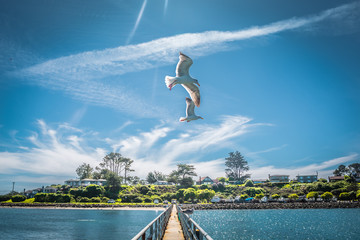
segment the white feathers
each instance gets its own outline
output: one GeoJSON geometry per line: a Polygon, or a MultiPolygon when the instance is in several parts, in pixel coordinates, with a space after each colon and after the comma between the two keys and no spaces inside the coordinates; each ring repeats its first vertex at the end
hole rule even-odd
{"type": "Polygon", "coordinates": [[[191,58],[180,52],[179,55],[179,61],[176,68],[176,77],[166,76],[165,81],[167,87],[171,90],[175,85],[180,84],[184,87],[189,94],[191,98],[186,98],[186,102],[187,106],[186,111],[186,117],[180,118],[180,121],[185,121],[189,122],[193,120],[196,120],[200,118],[203,119],[203,118],[195,115],[194,110],[195,104],[198,108],[200,105],[200,95],[199,88],[195,84],[199,85],[198,80],[191,77],[189,73],[189,69],[193,62],[191,58]]]}

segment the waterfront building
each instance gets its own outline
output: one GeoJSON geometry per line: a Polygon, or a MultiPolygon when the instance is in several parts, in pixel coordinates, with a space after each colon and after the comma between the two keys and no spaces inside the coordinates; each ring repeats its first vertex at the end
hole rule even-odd
{"type": "Polygon", "coordinates": [[[270,175],[269,173],[269,181],[272,183],[285,183],[289,182],[289,175],[270,175]]]}
{"type": "Polygon", "coordinates": [[[196,182],[197,185],[208,184],[212,184],[214,183],[214,179],[213,181],[210,177],[206,176],[207,177],[201,177],[200,176],[199,181],[196,182]]]}
{"type": "Polygon", "coordinates": [[[265,183],[269,180],[265,179],[255,179],[251,181],[255,184],[260,183],[265,183]]]}
{"type": "Polygon", "coordinates": [[[106,181],[105,179],[69,179],[71,180],[66,180],[65,183],[66,185],[70,185],[72,187],[87,186],[93,184],[102,186],[105,185],[106,181]]]}
{"type": "Polygon", "coordinates": [[[331,182],[332,182],[344,180],[344,176],[329,176],[328,178],[330,183],[331,182]]]}
{"type": "Polygon", "coordinates": [[[153,184],[156,185],[173,185],[173,183],[170,183],[166,181],[157,181],[153,184]]]}
{"type": "Polygon", "coordinates": [[[318,179],[318,175],[300,175],[296,176],[298,182],[303,183],[309,183],[316,182],[318,179]]]}

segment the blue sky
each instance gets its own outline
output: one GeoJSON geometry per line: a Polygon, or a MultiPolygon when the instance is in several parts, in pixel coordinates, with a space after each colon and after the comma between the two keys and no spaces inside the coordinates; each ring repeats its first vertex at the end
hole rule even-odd
{"type": "Polygon", "coordinates": [[[252,178],[265,178],[270,174],[289,174],[292,178],[299,174],[315,174],[318,170],[320,177],[327,177],[339,165],[360,161],[360,67],[360,1],[354,1],[249,1],[175,1],[171,0],[101,1],[1,1],[0,16],[0,148],[0,193],[10,192],[14,180],[15,190],[20,191],[54,183],[62,184],[67,179],[76,177],[75,168],[84,162],[97,166],[108,152],[116,151],[134,160],[134,175],[145,177],[149,171],[157,170],[167,174],[179,163],[195,164],[199,176],[224,177],[224,158],[232,151],[240,151],[249,162],[252,178]],[[185,98],[189,94],[179,85],[168,91],[163,80],[166,75],[174,76],[180,50],[194,59],[189,73],[200,82],[201,106],[194,111],[205,119],[186,123],[178,122],[179,118],[185,115],[185,98]]]}

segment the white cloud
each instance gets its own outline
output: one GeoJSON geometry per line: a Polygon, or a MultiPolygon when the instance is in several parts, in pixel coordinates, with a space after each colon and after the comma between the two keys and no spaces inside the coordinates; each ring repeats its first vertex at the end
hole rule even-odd
{"type": "MultiPolygon", "coordinates": [[[[56,128],[51,127],[43,120],[38,120],[39,133],[35,132],[29,139],[27,147],[18,148],[16,152],[0,152],[0,173],[2,179],[7,175],[15,176],[18,182],[27,180],[45,184],[57,180],[52,183],[60,183],[70,177],[76,177],[75,169],[84,162],[88,163],[93,167],[97,166],[111,149],[119,152],[124,156],[129,157],[134,160],[133,167],[135,171],[134,175],[144,178],[148,172],[156,170],[168,174],[175,169],[178,163],[193,164],[199,176],[209,176],[214,178],[225,175],[224,159],[212,159],[211,156],[218,151],[227,149],[239,140],[252,132],[270,124],[252,123],[251,119],[240,116],[221,116],[219,124],[207,125],[197,125],[184,129],[175,124],[170,127],[168,124],[154,127],[153,129],[120,139],[104,139],[109,147],[101,148],[95,147],[96,143],[90,143],[91,139],[84,140],[88,133],[62,123],[56,128]],[[69,126],[65,128],[61,126],[69,126]]],[[[278,166],[270,165],[268,160],[260,166],[251,166],[252,178],[267,178],[268,174],[287,174],[294,178],[297,174],[313,174],[318,171],[320,177],[327,177],[338,165],[357,160],[359,155],[355,153],[349,155],[308,165],[283,168],[278,166]]],[[[280,148],[270,148],[265,151],[280,150],[280,148]]],[[[94,141],[104,141],[101,137],[94,135],[98,138],[94,141]]]]}
{"type": "MultiPolygon", "coordinates": [[[[265,26],[257,26],[237,31],[210,31],[199,33],[188,33],[162,38],[139,44],[123,46],[109,49],[91,51],[58,58],[24,69],[16,73],[21,77],[24,77],[33,83],[52,89],[56,89],[64,91],[73,97],[87,103],[109,107],[142,117],[157,117],[160,112],[163,116],[167,115],[167,110],[160,107],[151,105],[135,92],[121,86],[117,83],[111,86],[98,81],[107,77],[124,74],[176,63],[177,59],[177,52],[181,51],[190,52],[193,58],[214,53],[226,49],[226,43],[270,35],[286,31],[310,26],[329,19],[340,21],[345,18],[349,22],[350,20],[358,22],[358,18],[351,17],[360,7],[360,3],[352,3],[324,11],[317,15],[303,18],[293,18],[288,20],[276,22],[265,26]]],[[[135,30],[141,18],[146,1],[144,3],[135,26],[135,30]]]]}

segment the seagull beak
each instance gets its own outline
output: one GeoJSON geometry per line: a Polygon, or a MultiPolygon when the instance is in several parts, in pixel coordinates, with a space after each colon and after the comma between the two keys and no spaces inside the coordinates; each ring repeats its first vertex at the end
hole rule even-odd
{"type": "Polygon", "coordinates": [[[199,117],[202,119],[205,119],[201,117],[199,117]]]}
{"type": "Polygon", "coordinates": [[[198,86],[201,86],[199,85],[201,84],[197,83],[198,86]]]}

